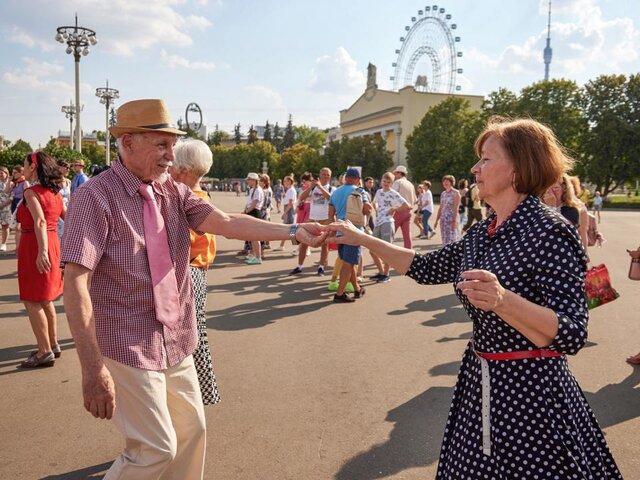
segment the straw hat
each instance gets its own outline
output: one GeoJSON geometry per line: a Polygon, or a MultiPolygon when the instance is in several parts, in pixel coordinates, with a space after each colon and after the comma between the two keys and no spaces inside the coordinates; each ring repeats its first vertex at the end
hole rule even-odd
{"type": "Polygon", "coordinates": [[[395,172],[401,173],[406,175],[407,173],[407,168],[403,165],[399,165],[394,168],[393,173],[397,173],[395,172]]]}
{"type": "Polygon", "coordinates": [[[117,116],[116,125],[109,128],[110,133],[117,138],[127,133],[154,132],[164,132],[179,135],[184,135],[187,133],[177,129],[172,126],[169,112],[166,103],[160,99],[142,99],[128,102],[119,107],[117,111],[117,116]]]}

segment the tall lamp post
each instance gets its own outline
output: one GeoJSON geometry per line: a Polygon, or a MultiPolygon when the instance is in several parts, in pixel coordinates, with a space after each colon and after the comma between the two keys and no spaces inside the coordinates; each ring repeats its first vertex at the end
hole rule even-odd
{"type": "Polygon", "coordinates": [[[70,101],[69,105],[65,105],[61,107],[61,112],[65,114],[66,118],[70,120],[70,129],[69,133],[70,137],[69,144],[69,148],[73,150],[74,145],[73,136],[73,118],[76,113],[75,108],[72,102],[70,101]]]}
{"type": "Polygon", "coordinates": [[[76,121],[75,146],[77,151],[81,153],[81,145],[80,98],[79,87],[80,79],[79,72],[80,56],[86,56],[89,52],[89,45],[94,45],[97,43],[96,32],[90,29],[78,25],[77,13],[75,16],[75,26],[62,26],[57,28],[56,41],[63,44],[67,43],[66,54],[74,54],[75,64],[75,93],[76,121]]]}
{"type": "Polygon", "coordinates": [[[96,96],[100,98],[100,102],[106,106],[105,140],[106,160],[106,165],[110,165],[110,144],[109,121],[109,110],[111,105],[115,99],[119,98],[119,91],[113,88],[109,88],[107,79],[106,83],[106,87],[96,88],[96,96]]]}

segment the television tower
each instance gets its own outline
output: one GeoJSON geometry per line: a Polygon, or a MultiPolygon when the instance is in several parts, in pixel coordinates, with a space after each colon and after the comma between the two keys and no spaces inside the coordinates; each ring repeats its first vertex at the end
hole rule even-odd
{"type": "Polygon", "coordinates": [[[550,29],[551,7],[551,0],[549,0],[548,23],[548,33],[546,41],[546,46],[543,53],[543,57],[545,66],[545,75],[544,77],[545,81],[549,81],[549,67],[551,63],[552,57],[552,49],[550,45],[550,29]]]}

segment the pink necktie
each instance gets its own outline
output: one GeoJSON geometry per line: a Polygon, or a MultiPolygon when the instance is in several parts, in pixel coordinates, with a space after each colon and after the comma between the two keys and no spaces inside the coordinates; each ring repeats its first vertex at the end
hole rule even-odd
{"type": "Polygon", "coordinates": [[[172,328],[176,325],[179,315],[179,300],[177,284],[174,267],[172,263],[165,224],[159,208],[155,201],[151,185],[143,184],[137,189],[144,200],[143,211],[143,216],[145,240],[147,254],[153,287],[153,295],[156,319],[167,327],[172,328]]]}

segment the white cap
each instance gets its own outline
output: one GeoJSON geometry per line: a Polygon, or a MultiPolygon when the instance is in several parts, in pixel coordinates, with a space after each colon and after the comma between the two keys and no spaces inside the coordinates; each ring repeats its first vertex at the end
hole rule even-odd
{"type": "Polygon", "coordinates": [[[248,174],[246,178],[248,181],[248,179],[259,180],[259,177],[257,173],[252,172],[248,174]]]}
{"type": "Polygon", "coordinates": [[[399,165],[394,168],[393,173],[397,172],[402,173],[406,175],[407,173],[407,168],[403,165],[399,165]]]}

